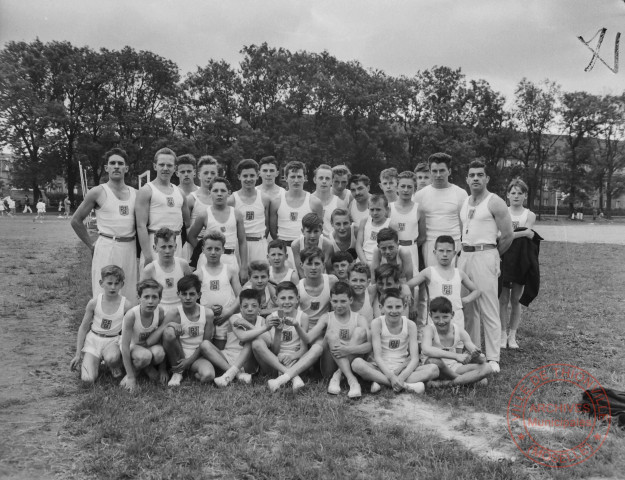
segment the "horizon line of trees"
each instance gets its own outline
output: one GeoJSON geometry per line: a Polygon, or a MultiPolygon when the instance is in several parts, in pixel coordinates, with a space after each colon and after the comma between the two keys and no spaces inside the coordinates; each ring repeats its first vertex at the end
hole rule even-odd
{"type": "Polygon", "coordinates": [[[273,155],[283,164],[293,159],[305,162],[312,170],[321,163],[344,164],[375,181],[383,168],[412,169],[434,152],[443,151],[454,157],[453,180],[462,187],[467,164],[476,157],[485,160],[491,178],[490,189],[503,195],[510,179],[519,176],[529,185],[528,206],[541,199],[546,175],[550,176],[550,187],[567,194],[569,206],[585,203],[596,190],[602,206],[605,198],[609,216],[612,197],[621,193],[625,185],[622,171],[625,166],[625,95],[594,95],[587,92],[564,92],[556,83],[546,80],[536,83],[524,78],[517,84],[512,105],[507,109],[505,98],[482,79],[467,79],[461,70],[438,65],[409,77],[394,77],[375,69],[366,69],[358,61],[340,61],[328,53],[295,52],[262,44],[243,46],[238,67],[213,59],[182,78],[176,63],[148,51],[93,49],[56,41],[44,43],[38,39],[32,42],[8,42],[0,52],[0,145],[9,147],[15,155],[13,182],[19,187],[32,188],[36,198],[49,182],[62,172],[72,201],[74,187],[79,183],[78,162],[82,163],[97,186],[104,175],[102,154],[116,145],[128,151],[131,178],[151,167],[154,152],[167,145],[179,154],[214,155],[232,169],[240,159],[273,155]]]}

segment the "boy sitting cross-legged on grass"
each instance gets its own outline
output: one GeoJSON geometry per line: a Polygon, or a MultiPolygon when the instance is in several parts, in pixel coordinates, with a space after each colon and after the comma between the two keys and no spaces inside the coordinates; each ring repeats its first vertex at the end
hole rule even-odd
{"type": "Polygon", "coordinates": [[[283,240],[277,239],[270,242],[268,246],[268,252],[267,257],[270,267],[270,281],[274,286],[284,281],[290,281],[296,285],[299,281],[299,275],[295,269],[286,266],[286,262],[288,254],[287,245],[283,240]]]}
{"type": "Polygon", "coordinates": [[[243,287],[243,289],[252,289],[258,292],[260,297],[260,309],[259,316],[266,317],[271,313],[277,309],[275,301],[275,287],[269,283],[269,265],[263,261],[251,261],[248,268],[249,280],[243,287]]]}
{"type": "Polygon", "coordinates": [[[212,380],[215,376],[214,368],[209,361],[201,356],[200,344],[205,340],[211,340],[213,333],[213,323],[214,315],[211,309],[203,307],[197,303],[201,296],[202,284],[196,275],[190,274],[179,280],[177,286],[182,305],[173,311],[166,315],[165,322],[153,335],[162,335],[163,346],[167,355],[173,374],[168,384],[170,386],[179,386],[184,372],[188,370],[202,383],[206,383],[212,380]]]}
{"type": "Polygon", "coordinates": [[[385,290],[382,298],[385,315],[372,320],[371,329],[371,339],[373,350],[373,361],[368,362],[361,358],[355,358],[352,363],[352,370],[363,379],[373,382],[370,390],[373,394],[381,389],[380,384],[391,388],[397,393],[405,389],[410,392],[419,394],[424,392],[425,388],[424,383],[439,376],[438,366],[432,364],[419,366],[419,357],[416,325],[406,317],[402,315],[405,305],[401,292],[397,289],[393,288],[385,290]]]}
{"type": "Polygon", "coordinates": [[[451,301],[445,297],[437,297],[430,301],[430,313],[434,325],[425,325],[422,343],[422,353],[428,357],[424,364],[436,365],[440,373],[436,380],[428,382],[428,387],[441,387],[453,385],[465,385],[475,383],[482,386],[487,384],[487,376],[493,373],[491,366],[486,363],[485,357],[471,340],[467,332],[452,321],[454,314],[451,301]],[[467,351],[463,353],[462,344],[467,351]]]}
{"type": "Polygon", "coordinates": [[[137,284],[137,291],[139,299],[139,304],[128,311],[124,317],[120,342],[120,347],[126,375],[119,384],[132,392],[136,386],[136,374],[142,370],[152,381],[159,381],[163,385],[167,383],[168,378],[165,361],[165,352],[160,342],[160,335],[151,336],[163,323],[165,315],[163,308],[159,304],[163,289],[162,285],[152,279],[143,280],[137,284]]]}
{"type": "Polygon", "coordinates": [[[175,256],[177,245],[175,232],[168,228],[164,227],[158,230],[154,235],[154,250],[157,255],[157,259],[146,266],[141,273],[141,280],[152,279],[158,282],[162,287],[162,292],[160,304],[166,314],[177,309],[181,303],[177,293],[177,282],[184,276],[192,273],[192,269],[184,259],[175,256]]]}
{"type": "Polygon", "coordinates": [[[101,276],[100,285],[104,291],[88,302],[83,319],[78,331],[76,353],[70,364],[71,371],[77,369],[81,362],[82,353],[81,381],[90,384],[94,383],[98,376],[101,359],[111,371],[113,377],[117,378],[122,375],[121,364],[122,362],[118,339],[121,332],[124,315],[131,307],[131,303],[119,293],[124,284],[125,275],[120,267],[113,265],[108,265],[101,270],[101,276]]]}
{"type": "Polygon", "coordinates": [[[252,380],[251,374],[246,372],[256,372],[258,367],[252,354],[252,341],[281,323],[276,315],[263,325],[263,319],[260,315],[260,291],[248,288],[242,290],[239,296],[240,312],[233,315],[229,318],[227,340],[225,348],[220,350],[207,340],[201,344],[202,354],[218,369],[224,371],[223,375],[214,379],[215,384],[219,387],[225,387],[234,379],[246,384],[250,384],[252,380]]]}
{"type": "Polygon", "coordinates": [[[241,290],[237,268],[233,265],[221,263],[221,258],[224,251],[225,237],[220,231],[209,230],[204,237],[203,252],[207,262],[198,267],[198,276],[202,283],[200,304],[214,311],[214,335],[213,342],[219,349],[223,349],[226,343],[228,327],[226,323],[229,317],[238,311],[239,305],[236,299],[241,290]]]}
{"type": "Polygon", "coordinates": [[[278,372],[282,373],[277,379],[269,380],[268,385],[271,391],[275,391],[292,379],[293,390],[297,391],[304,386],[303,380],[296,374],[291,376],[286,374],[290,367],[298,366],[301,358],[308,349],[306,342],[300,338],[294,324],[299,324],[304,331],[308,331],[308,316],[299,309],[299,295],[297,286],[291,282],[285,281],[277,285],[276,294],[278,310],[270,315],[264,320],[260,320],[257,326],[262,327],[272,324],[272,331],[263,334],[251,343],[254,355],[261,368],[268,373],[278,372]]]}

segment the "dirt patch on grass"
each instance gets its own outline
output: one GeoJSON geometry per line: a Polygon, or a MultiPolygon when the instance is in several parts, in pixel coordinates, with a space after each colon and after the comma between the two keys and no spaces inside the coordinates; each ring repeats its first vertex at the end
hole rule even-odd
{"type": "Polygon", "coordinates": [[[0,333],[3,362],[0,377],[0,476],[8,478],[49,478],[64,470],[74,456],[73,443],[65,440],[62,430],[66,414],[75,398],[77,383],[68,366],[74,343],[74,327],[70,328],[74,316],[81,313],[69,310],[80,281],[72,271],[78,261],[76,242],[67,220],[50,220],[43,224],[35,223],[27,216],[19,216],[14,219],[1,219],[0,228],[3,244],[0,254],[0,333]]]}
{"type": "Polygon", "coordinates": [[[455,441],[461,446],[482,458],[493,461],[505,460],[516,461],[520,453],[513,444],[506,427],[506,421],[503,416],[484,412],[477,412],[471,409],[447,406],[436,404],[409,394],[400,394],[386,402],[381,402],[376,399],[369,399],[356,407],[360,411],[366,415],[368,419],[374,423],[387,425],[391,422],[413,429],[421,434],[430,431],[438,437],[448,441],[455,441]]]}

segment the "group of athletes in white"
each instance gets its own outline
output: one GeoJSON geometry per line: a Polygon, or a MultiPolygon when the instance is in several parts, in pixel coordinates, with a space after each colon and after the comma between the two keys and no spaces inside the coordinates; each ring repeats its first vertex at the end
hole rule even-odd
{"type": "Polygon", "coordinates": [[[381,195],[370,194],[370,178],[351,174],[345,166],[320,165],[314,172],[315,191],[306,192],[307,166],[294,160],[283,167],[287,190],[275,183],[280,169],[275,157],[242,160],[235,171],[242,187],[234,193],[217,160],[212,157],[179,156],[165,147],[154,155],[155,179],[137,190],[125,184],[127,154],[119,148],[105,154],[107,182],[90,190],[72,218],[72,227],[92,252],[92,298],[88,303],[77,337],[76,353],[70,364],[86,383],[95,382],[102,361],[129,391],[135,389],[140,371],[154,381],[178,386],[185,375],[224,387],[234,380],[248,384],[259,369],[269,375],[268,388],[275,392],[290,381],[294,391],[305,385],[300,375],[314,368],[329,380],[328,393],[339,394],[345,378],[350,399],[362,396],[361,381],[370,382],[370,392],[379,391],[382,386],[421,394],[427,387],[474,384],[485,385],[488,376],[499,372],[500,348],[516,348],[522,286],[513,284],[502,307],[505,322],[502,330],[498,284],[500,258],[516,235],[530,235],[535,216],[523,207],[528,187],[517,179],[509,187],[510,206],[490,191],[484,164],[475,160],[469,167],[467,179],[471,194],[449,182],[453,159],[445,153],[436,153],[410,173],[387,169],[380,173],[381,195]],[[83,222],[94,209],[99,236],[94,243],[83,222]],[[480,350],[480,325],[485,324],[485,354],[480,350]],[[513,233],[513,221],[528,227],[523,233],[513,233]],[[170,182],[176,173],[180,185],[170,182]],[[142,253],[137,262],[137,243],[142,253]]]}

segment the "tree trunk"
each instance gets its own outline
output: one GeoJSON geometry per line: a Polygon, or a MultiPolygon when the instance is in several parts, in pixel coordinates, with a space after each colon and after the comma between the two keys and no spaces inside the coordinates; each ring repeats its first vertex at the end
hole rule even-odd
{"type": "Polygon", "coordinates": [[[611,212],[612,192],[611,182],[612,178],[612,173],[610,170],[607,172],[606,179],[606,218],[611,219],[611,212]]]}
{"type": "Polygon", "coordinates": [[[42,196],[38,184],[38,182],[36,178],[32,178],[31,181],[32,181],[31,185],[33,192],[33,202],[35,205],[42,196]]]}

